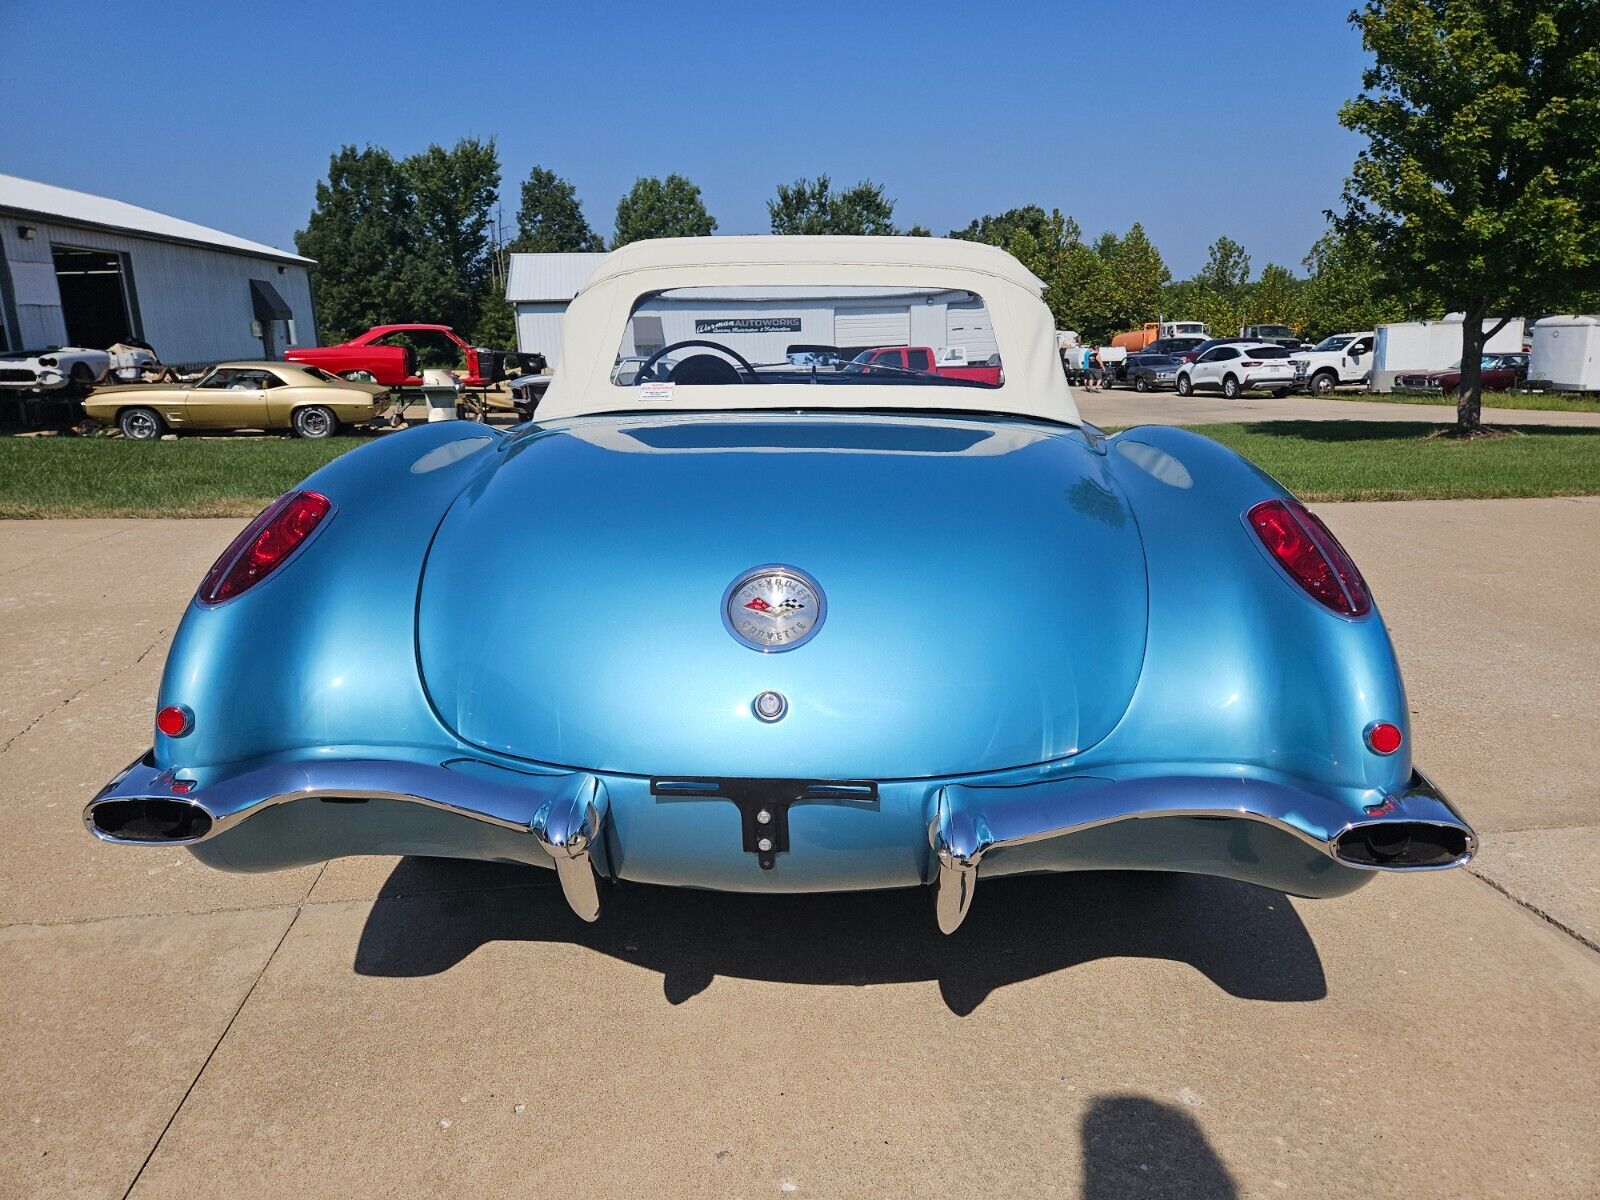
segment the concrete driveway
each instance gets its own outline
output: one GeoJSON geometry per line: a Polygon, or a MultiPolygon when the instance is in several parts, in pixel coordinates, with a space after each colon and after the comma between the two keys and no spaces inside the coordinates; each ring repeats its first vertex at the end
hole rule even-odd
{"type": "Polygon", "coordinates": [[[1486,835],[1482,871],[1381,879],[1344,900],[1311,902],[1207,878],[1089,875],[988,884],[958,937],[938,936],[927,894],[761,898],[617,887],[595,927],[572,918],[546,872],[413,860],[357,860],[254,878],[208,872],[183,853],[101,847],[78,824],[83,801],[149,741],[152,698],[172,628],[197,579],[239,523],[102,521],[0,523],[0,803],[10,822],[0,861],[0,1196],[611,1196],[1594,1196],[1600,1189],[1595,1079],[1600,1078],[1600,738],[1600,500],[1323,506],[1373,583],[1408,673],[1419,758],[1486,835]]]}
{"type": "MultiPolygon", "coordinates": [[[[1380,399],[1333,399],[1294,394],[1280,399],[1254,393],[1231,401],[1217,393],[1197,393],[1186,398],[1171,391],[1140,393],[1120,388],[1095,393],[1079,388],[1073,392],[1083,417],[1103,427],[1143,424],[1198,424],[1287,420],[1382,421],[1450,424],[1455,420],[1455,408],[1448,406],[1386,402],[1380,399]]],[[[1483,420],[1492,425],[1600,426],[1600,412],[1483,409],[1483,420]]]]}

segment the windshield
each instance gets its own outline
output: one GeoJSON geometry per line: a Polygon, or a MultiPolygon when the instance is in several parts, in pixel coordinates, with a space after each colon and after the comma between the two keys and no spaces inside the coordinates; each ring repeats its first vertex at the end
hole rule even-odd
{"type": "Polygon", "coordinates": [[[1245,348],[1245,352],[1248,357],[1255,359],[1283,359],[1289,356],[1288,350],[1278,346],[1257,346],[1245,348]]]}
{"type": "Polygon", "coordinates": [[[654,394],[676,385],[790,384],[992,388],[1003,386],[1004,373],[989,311],[981,296],[965,289],[928,287],[807,286],[777,285],[762,287],[687,287],[646,294],[635,304],[616,353],[622,368],[612,374],[615,386],[652,388],[654,394]]]}
{"type": "Polygon", "coordinates": [[[1351,336],[1345,335],[1334,335],[1324,339],[1313,348],[1317,351],[1336,351],[1341,350],[1355,339],[1351,336]]]}

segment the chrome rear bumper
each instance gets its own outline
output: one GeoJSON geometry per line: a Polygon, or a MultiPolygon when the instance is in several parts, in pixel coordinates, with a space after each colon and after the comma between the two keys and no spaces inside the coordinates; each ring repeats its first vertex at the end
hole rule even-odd
{"type": "MultiPolygon", "coordinates": [[[[95,838],[119,844],[195,845],[223,837],[248,821],[301,823],[305,808],[267,816],[278,807],[313,800],[312,809],[377,801],[395,812],[441,816],[435,826],[416,822],[381,840],[370,825],[341,813],[336,837],[319,825],[300,836],[292,863],[353,853],[435,853],[552,864],[571,908],[586,921],[599,916],[598,879],[619,875],[606,839],[618,837],[612,806],[640,806],[697,801],[693,795],[652,798],[647,781],[578,772],[523,772],[466,758],[433,763],[375,759],[312,758],[190,778],[156,767],[148,753],[107,784],[84,809],[83,822],[95,838]]],[[[899,814],[925,822],[927,849],[923,879],[933,884],[940,928],[953,933],[970,909],[981,866],[990,874],[1152,863],[1137,856],[1103,863],[1094,849],[1073,858],[1073,846],[1090,847],[1094,831],[1163,819],[1197,850],[1165,869],[1214,872],[1274,885],[1270,871],[1237,868],[1255,860],[1253,846],[1234,851],[1234,862],[1208,859],[1207,820],[1264,828],[1324,872],[1445,869],[1466,863],[1476,851],[1477,835],[1420,771],[1400,793],[1329,794],[1258,778],[1179,776],[1120,779],[1077,776],[1009,787],[923,781],[882,786],[885,793],[898,793],[899,814]]],[[[733,847],[688,842],[684,855],[727,856],[733,847]]],[[[867,887],[916,882],[914,874],[873,880],[867,887]]],[[[884,823],[902,819],[884,811],[884,823]]]]}

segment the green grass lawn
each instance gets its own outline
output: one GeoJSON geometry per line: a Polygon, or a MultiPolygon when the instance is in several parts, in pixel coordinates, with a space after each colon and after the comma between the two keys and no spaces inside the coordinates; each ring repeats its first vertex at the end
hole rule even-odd
{"type": "Polygon", "coordinates": [[[1442,428],[1435,424],[1344,421],[1281,421],[1198,426],[1196,431],[1224,443],[1266,470],[1292,491],[1308,501],[1479,498],[1600,494],[1600,428],[1524,426],[1506,436],[1465,441],[1435,435],[1442,428]]]}
{"type": "MultiPolygon", "coordinates": [[[[1441,427],[1427,423],[1283,421],[1208,425],[1196,430],[1230,446],[1279,479],[1288,488],[1310,501],[1507,497],[1600,494],[1600,428],[1528,427],[1504,437],[1463,442],[1431,435],[1441,427]]],[[[330,460],[368,440],[349,436],[322,442],[272,438],[196,438],[144,444],[106,438],[0,438],[0,518],[247,516],[330,460]]]]}
{"type": "Polygon", "coordinates": [[[137,443],[115,438],[44,437],[0,437],[0,518],[252,516],[269,500],[344,452],[365,443],[366,438],[343,436],[323,441],[280,438],[189,438],[171,442],[137,443]]]}
{"type": "MultiPolygon", "coordinates": [[[[1600,398],[1528,393],[1484,392],[1481,398],[1484,409],[1514,409],[1526,411],[1600,412],[1600,398]]],[[[1350,401],[1374,401],[1407,404],[1456,407],[1455,395],[1441,395],[1390,393],[1375,395],[1365,393],[1335,392],[1328,398],[1350,401]]]]}

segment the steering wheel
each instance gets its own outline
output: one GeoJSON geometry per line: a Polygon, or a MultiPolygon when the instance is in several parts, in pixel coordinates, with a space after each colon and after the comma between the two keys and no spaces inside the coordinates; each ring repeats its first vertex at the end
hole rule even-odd
{"type": "Polygon", "coordinates": [[[720,351],[734,360],[742,371],[754,382],[759,379],[753,366],[735,350],[714,341],[699,339],[688,339],[664,346],[648,358],[640,367],[634,382],[635,386],[647,382],[655,382],[654,369],[658,361],[670,353],[687,347],[703,347],[720,351]]]}

